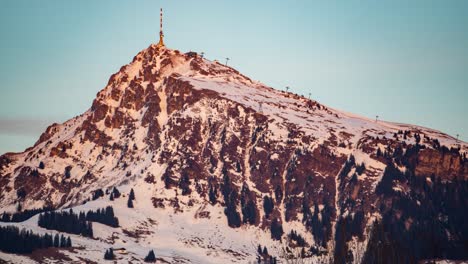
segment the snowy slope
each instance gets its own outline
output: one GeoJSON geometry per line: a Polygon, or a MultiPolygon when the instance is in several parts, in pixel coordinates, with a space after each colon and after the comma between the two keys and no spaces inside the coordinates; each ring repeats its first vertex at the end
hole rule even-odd
{"type": "MultiPolygon", "coordinates": [[[[35,145],[22,153],[3,155],[0,160],[0,206],[3,211],[14,211],[19,202],[25,210],[49,205],[60,209],[72,207],[75,211],[94,209],[112,205],[122,226],[115,229],[98,224],[94,224],[97,240],[71,236],[75,246],[87,249],[63,253],[74,259],[80,258],[100,262],[106,248],[126,248],[128,254],[119,255],[123,260],[142,259],[150,249],[155,249],[157,257],[170,262],[203,263],[244,263],[254,260],[258,243],[268,247],[270,253],[280,255],[283,242],[272,240],[269,231],[271,220],[265,217],[262,206],[263,196],[273,196],[279,187],[284,199],[277,199],[273,215],[281,221],[286,234],[293,229],[304,235],[310,246],[316,243],[303,223],[302,204],[312,207],[318,203],[319,211],[333,204],[332,218],[339,216],[353,213],[341,205],[348,195],[337,176],[350,155],[355,156],[356,164],[365,163],[366,171],[359,176],[360,190],[353,199],[362,200],[362,208],[366,213],[367,226],[377,217],[375,189],[386,166],[385,161],[375,155],[376,151],[401,147],[405,150],[419,139],[427,154],[419,154],[416,169],[422,175],[429,169],[464,179],[468,177],[464,160],[457,157],[468,152],[468,144],[430,128],[374,120],[337,110],[300,96],[275,89],[251,80],[234,69],[189,53],[183,54],[178,51],[151,46],[136,55],[132,62],[111,77],[107,86],[99,92],[89,111],[62,124],[55,124],[48,128],[35,145]],[[227,174],[238,194],[243,185],[247,186],[256,207],[256,223],[235,228],[228,227],[220,188],[227,174]],[[134,209],[127,208],[124,196],[111,203],[106,196],[95,201],[90,201],[93,192],[99,189],[108,190],[114,187],[127,194],[132,187],[138,197],[134,209]],[[217,187],[217,202],[212,206],[207,194],[212,184],[217,187]],[[190,193],[182,196],[180,181],[188,174],[190,193]],[[440,154],[440,146],[456,149],[457,154],[440,154]],[[313,175],[310,185],[305,184],[308,175],[313,175]],[[154,199],[160,199],[162,206],[155,206],[154,199]],[[136,238],[128,234],[136,231],[141,232],[136,238]],[[46,165],[44,169],[38,168],[40,161],[46,165]]],[[[328,254],[310,260],[328,260],[333,252],[334,243],[332,235],[323,248],[328,254]]],[[[41,233],[46,231],[36,226],[36,217],[18,225],[41,233]]],[[[367,244],[366,240],[349,243],[353,252],[361,254],[367,244]]],[[[1,253],[0,258],[12,258],[1,253]]],[[[240,200],[237,209],[241,213],[240,200]]]]}

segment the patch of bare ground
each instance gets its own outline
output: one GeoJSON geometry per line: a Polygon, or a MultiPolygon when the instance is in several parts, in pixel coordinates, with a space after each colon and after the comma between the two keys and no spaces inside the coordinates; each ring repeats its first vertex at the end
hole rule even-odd
{"type": "MultiPolygon", "coordinates": [[[[136,240],[137,243],[138,241],[138,239],[147,236],[151,235],[155,232],[150,231],[148,227],[148,223],[146,222],[142,222],[138,227],[133,230],[122,229],[123,232],[126,236],[137,239],[136,240]]],[[[153,225],[154,222],[149,222],[153,225]]]]}
{"type": "Polygon", "coordinates": [[[44,248],[46,249],[42,249],[34,250],[31,254],[25,255],[31,258],[33,260],[38,262],[39,263],[44,263],[48,261],[58,261],[62,263],[83,263],[83,261],[86,263],[93,263],[98,264],[95,262],[90,262],[89,260],[81,259],[80,257],[80,261],[74,261],[64,253],[67,252],[74,253],[74,254],[78,253],[78,250],[84,250],[84,248],[74,248],[66,249],[60,248],[62,249],[56,248],[44,248]]]}
{"type": "Polygon", "coordinates": [[[246,259],[244,258],[248,255],[244,254],[240,253],[241,252],[234,251],[230,249],[223,249],[222,251],[235,257],[239,260],[246,259]]]}

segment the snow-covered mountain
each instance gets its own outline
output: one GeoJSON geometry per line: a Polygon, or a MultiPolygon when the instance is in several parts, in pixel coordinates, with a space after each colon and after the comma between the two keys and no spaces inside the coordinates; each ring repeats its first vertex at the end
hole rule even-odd
{"type": "MultiPolygon", "coordinates": [[[[86,211],[112,205],[121,227],[113,228],[94,222],[94,239],[73,235],[74,250],[60,250],[51,255],[67,260],[101,262],[106,248],[126,248],[116,256],[125,260],[140,262],[149,249],[154,249],[159,261],[183,263],[245,263],[256,260],[258,245],[266,246],[270,255],[283,259],[304,247],[306,261],[314,262],[356,263],[373,261],[384,252],[388,260],[401,260],[396,252],[405,252],[417,259],[466,259],[467,224],[460,220],[468,207],[468,165],[466,155],[468,144],[438,131],[418,126],[373,120],[334,109],[296,94],[276,90],[250,79],[232,68],[203,58],[192,52],[186,53],[152,45],[136,55],[131,63],[123,67],[109,79],[107,86],[99,93],[88,111],[62,124],[53,124],[44,132],[34,146],[21,153],[8,153],[0,157],[0,209],[14,213],[19,203],[23,210],[47,206],[59,209],[71,208],[75,211],[86,211]],[[133,209],[127,207],[127,195],[134,188],[136,198],[133,209]],[[421,228],[429,226],[428,221],[436,223],[430,226],[436,230],[424,238],[421,228]],[[109,192],[115,187],[124,195],[109,201],[109,192]],[[300,242],[290,236],[292,230],[306,241],[300,242]],[[411,248],[403,239],[413,237],[411,248]],[[426,245],[431,238],[436,249],[426,245]]],[[[47,231],[37,226],[38,215],[24,222],[0,224],[22,226],[41,234],[47,231]]],[[[29,257],[0,253],[0,259],[29,262],[34,260],[29,257]]],[[[53,258],[45,254],[41,261],[53,258]]]]}

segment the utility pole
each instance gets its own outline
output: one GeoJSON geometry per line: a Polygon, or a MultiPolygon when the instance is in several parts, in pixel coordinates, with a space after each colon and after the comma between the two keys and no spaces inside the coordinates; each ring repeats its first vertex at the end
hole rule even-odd
{"type": "Polygon", "coordinates": [[[228,60],[229,62],[230,58],[226,58],[226,62],[225,64],[227,67],[228,64],[228,60]]]}
{"type": "Polygon", "coordinates": [[[311,94],[309,91],[308,96],[309,101],[310,100],[311,94]]]}

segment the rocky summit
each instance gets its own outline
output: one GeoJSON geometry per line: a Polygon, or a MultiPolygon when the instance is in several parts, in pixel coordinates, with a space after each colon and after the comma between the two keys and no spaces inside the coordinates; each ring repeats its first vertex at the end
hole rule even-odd
{"type": "Polygon", "coordinates": [[[142,262],[149,251],[154,249],[155,260],[164,263],[391,263],[417,263],[423,260],[468,260],[468,165],[467,160],[468,144],[438,131],[418,126],[375,120],[337,110],[300,95],[274,89],[243,75],[233,68],[206,59],[193,52],[183,53],[153,44],[136,55],[130,63],[111,76],[105,88],[99,92],[88,111],[61,124],[51,124],[33,146],[20,153],[7,153],[0,157],[0,227],[14,226],[40,235],[49,234],[70,237],[72,246],[41,248],[25,255],[0,252],[0,260],[16,262],[47,262],[54,260],[99,263],[105,258],[135,263],[142,262]],[[75,213],[92,227],[92,233],[51,224],[53,218],[72,217],[75,213]],[[109,225],[110,214],[119,220],[109,225]],[[99,221],[100,212],[109,218],[99,221]]]}

